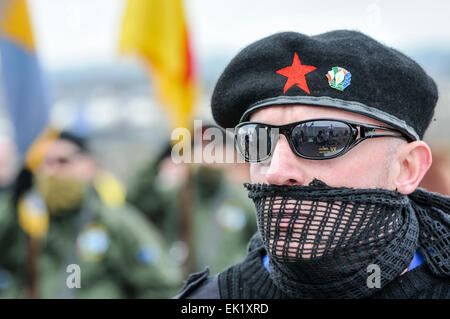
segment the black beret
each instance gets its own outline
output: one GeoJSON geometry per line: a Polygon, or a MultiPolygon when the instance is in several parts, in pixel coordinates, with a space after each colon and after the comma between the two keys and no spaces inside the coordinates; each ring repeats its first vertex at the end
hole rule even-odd
{"type": "Polygon", "coordinates": [[[338,30],[312,36],[291,32],[278,33],[262,39],[249,45],[238,53],[227,66],[217,82],[212,97],[212,114],[217,124],[225,128],[235,127],[239,122],[248,120],[251,113],[257,109],[269,106],[301,104],[336,108],[361,114],[381,121],[401,130],[413,139],[421,139],[433,116],[438,96],[436,84],[416,62],[400,52],[384,45],[368,36],[356,31],[338,30]]]}

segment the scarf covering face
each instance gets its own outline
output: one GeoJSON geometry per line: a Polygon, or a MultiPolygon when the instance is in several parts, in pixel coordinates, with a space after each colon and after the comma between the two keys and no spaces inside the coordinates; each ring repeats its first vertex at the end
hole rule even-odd
{"type": "Polygon", "coordinates": [[[88,186],[86,182],[76,178],[70,177],[44,176],[36,175],[36,188],[42,196],[47,206],[47,208],[50,213],[58,215],[66,212],[80,208],[84,196],[87,190],[88,186]]]}
{"type": "Polygon", "coordinates": [[[419,224],[408,197],[397,192],[379,189],[332,188],[315,179],[309,186],[284,186],[260,184],[245,184],[256,207],[258,222],[258,228],[269,257],[270,275],[275,285],[292,298],[359,298],[369,296],[378,290],[368,285],[368,267],[372,265],[379,267],[381,288],[405,271],[412,259],[418,244],[419,232],[419,224]]]}

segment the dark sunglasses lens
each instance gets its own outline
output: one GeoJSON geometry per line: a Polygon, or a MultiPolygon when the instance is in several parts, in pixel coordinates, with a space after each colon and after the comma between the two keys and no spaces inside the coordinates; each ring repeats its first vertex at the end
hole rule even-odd
{"type": "Polygon", "coordinates": [[[343,150],[348,143],[351,136],[351,128],[345,123],[333,121],[312,121],[297,125],[292,132],[292,143],[299,154],[306,156],[316,158],[325,158],[330,157],[339,153],[343,150]]]}
{"type": "Polygon", "coordinates": [[[247,161],[253,162],[257,162],[262,161],[266,159],[270,156],[272,148],[272,130],[268,127],[263,125],[257,124],[246,124],[237,128],[235,142],[238,150],[243,157],[247,161]]]}

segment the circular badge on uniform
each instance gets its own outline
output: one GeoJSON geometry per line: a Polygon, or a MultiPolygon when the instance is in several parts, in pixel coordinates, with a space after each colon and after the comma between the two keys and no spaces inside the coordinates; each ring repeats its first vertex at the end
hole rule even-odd
{"type": "Polygon", "coordinates": [[[246,215],[243,210],[238,207],[231,205],[224,205],[219,208],[216,214],[216,222],[223,228],[227,230],[235,232],[240,230],[246,225],[247,221],[246,215]]]}
{"type": "Polygon", "coordinates": [[[160,256],[160,252],[158,247],[155,245],[146,245],[140,247],[137,252],[137,258],[139,262],[145,265],[149,265],[153,264],[158,260],[160,256]]]}
{"type": "Polygon", "coordinates": [[[83,231],[78,235],[77,242],[77,249],[79,256],[82,261],[93,261],[93,262],[101,260],[104,256],[109,246],[110,242],[108,234],[106,228],[102,224],[96,223],[91,223],[85,227],[83,231]]]}
{"type": "Polygon", "coordinates": [[[12,281],[12,277],[9,271],[8,271],[4,269],[0,269],[0,289],[4,289],[9,287],[12,281]]]}

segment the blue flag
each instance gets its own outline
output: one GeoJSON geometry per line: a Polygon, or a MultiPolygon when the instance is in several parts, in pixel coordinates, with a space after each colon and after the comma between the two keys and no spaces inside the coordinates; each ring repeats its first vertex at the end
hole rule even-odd
{"type": "Polygon", "coordinates": [[[22,159],[34,140],[43,130],[47,124],[49,116],[50,107],[48,91],[38,59],[36,55],[30,20],[28,13],[26,0],[0,0],[0,67],[1,85],[4,93],[6,106],[15,130],[15,140],[22,159]]]}

